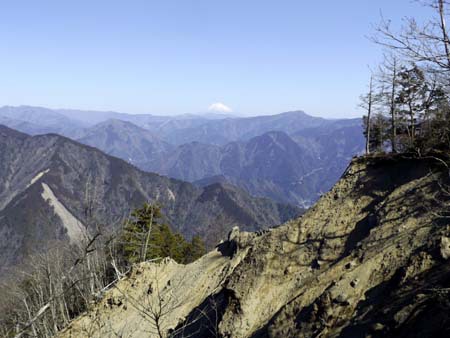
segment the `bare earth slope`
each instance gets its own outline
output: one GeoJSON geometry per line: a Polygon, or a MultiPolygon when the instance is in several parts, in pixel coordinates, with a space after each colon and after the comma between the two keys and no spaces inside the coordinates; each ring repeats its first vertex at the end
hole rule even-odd
{"type": "Polygon", "coordinates": [[[187,266],[179,265],[170,260],[137,266],[127,279],[122,280],[99,301],[88,314],[77,319],[62,333],[60,337],[85,337],[88,331],[95,337],[157,337],[157,325],[164,336],[170,331],[173,337],[369,337],[386,336],[425,337],[448,336],[450,332],[450,303],[448,292],[450,285],[450,267],[447,260],[450,256],[450,227],[447,220],[437,216],[444,211],[445,199],[438,184],[445,175],[433,159],[409,159],[394,157],[381,159],[356,159],[333,189],[302,217],[272,230],[258,233],[239,232],[236,228],[230,233],[229,240],[220,245],[218,249],[187,266]],[[158,304],[167,310],[157,324],[151,314],[158,304]]]}

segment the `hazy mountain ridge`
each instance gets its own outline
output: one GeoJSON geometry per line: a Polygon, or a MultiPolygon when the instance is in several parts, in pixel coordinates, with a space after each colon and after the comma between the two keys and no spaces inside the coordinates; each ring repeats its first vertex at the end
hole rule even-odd
{"type": "Polygon", "coordinates": [[[159,137],[148,130],[140,127],[130,122],[114,119],[109,119],[85,130],[77,141],[97,148],[110,155],[121,158],[143,169],[146,163],[154,161],[160,161],[162,157],[172,150],[175,147],[160,139],[159,137]]]}
{"type": "Polygon", "coordinates": [[[77,137],[80,131],[89,125],[85,123],[65,116],[57,111],[50,109],[41,107],[23,106],[14,107],[12,106],[4,106],[0,108],[0,123],[28,134],[32,135],[52,133],[57,133],[69,137],[77,137]]]}
{"type": "Polygon", "coordinates": [[[288,134],[302,129],[327,125],[330,120],[311,116],[301,111],[293,111],[280,114],[250,117],[240,117],[209,121],[203,124],[199,127],[183,129],[168,136],[168,141],[174,144],[182,144],[195,141],[209,144],[222,145],[233,141],[246,140],[270,131],[282,131],[288,134]]]}
{"type": "MultiPolygon", "coordinates": [[[[324,192],[334,184],[346,167],[352,156],[361,152],[363,148],[363,139],[360,119],[340,120],[328,120],[312,117],[300,112],[292,112],[273,116],[238,119],[228,119],[210,121],[195,129],[198,134],[205,130],[219,129],[224,137],[213,135],[214,140],[207,144],[209,132],[203,134],[205,142],[193,141],[174,147],[158,147],[159,140],[148,147],[157,149],[152,156],[142,156],[139,162],[132,160],[136,165],[145,170],[192,182],[215,182],[217,177],[220,181],[226,181],[244,188],[253,194],[271,198],[277,201],[309,206],[324,192]],[[246,134],[227,127],[230,123],[234,125],[243,123],[239,130],[246,130],[246,134]],[[293,130],[291,138],[286,132],[271,130],[267,132],[262,132],[269,128],[293,130]],[[221,146],[220,139],[227,140],[238,139],[221,146]],[[256,136],[246,140],[246,135],[261,133],[256,136]],[[280,135],[278,141],[268,135],[280,135]]],[[[96,125],[92,129],[93,138],[80,141],[110,152],[110,148],[97,140],[96,125]]],[[[133,149],[125,136],[116,140],[119,149],[133,149]]],[[[124,153],[114,153],[127,160],[132,156],[124,153]]],[[[180,129],[184,133],[188,133],[187,129],[180,129]]],[[[175,128],[174,134],[178,133],[175,128]]]]}
{"type": "Polygon", "coordinates": [[[184,180],[192,182],[214,182],[216,177],[219,181],[224,179],[236,185],[243,187],[253,194],[267,197],[280,201],[303,205],[311,205],[322,193],[330,189],[345,169],[352,157],[356,154],[360,153],[363,141],[359,126],[352,126],[324,132],[320,134],[317,130],[317,136],[302,137],[297,134],[297,143],[284,132],[271,131],[246,141],[234,142],[221,146],[193,142],[181,145],[167,155],[143,165],[141,168],[184,180]]]}
{"type": "MultiPolygon", "coordinates": [[[[192,182],[216,182],[215,178],[237,185],[256,195],[271,198],[281,202],[309,206],[335,183],[346,167],[352,157],[363,150],[364,141],[361,129],[361,119],[352,119],[330,120],[310,116],[300,110],[270,116],[210,118],[199,115],[184,115],[172,117],[143,114],[138,116],[111,112],[86,112],[71,110],[51,111],[45,120],[74,118],[78,116],[84,124],[88,124],[88,118],[93,116],[89,127],[80,127],[78,122],[72,129],[68,128],[61,129],[60,133],[97,148],[107,153],[121,158],[145,170],[192,182]],[[279,141],[267,136],[279,134],[279,141]]],[[[42,127],[36,128],[22,124],[20,130],[35,134],[55,129],[42,127]]],[[[33,111],[33,107],[18,107],[14,110],[24,110],[29,114],[33,111]]],[[[49,110],[36,108],[42,114],[49,110]]],[[[0,119],[5,108],[0,108],[0,119]]],[[[13,127],[17,125],[11,122],[8,124],[13,127]]]]}
{"type": "Polygon", "coordinates": [[[296,204],[311,203],[306,199],[315,193],[315,187],[294,186],[302,175],[313,170],[312,162],[313,158],[305,152],[286,134],[282,132],[270,132],[243,142],[232,142],[222,147],[194,142],[180,146],[172,153],[168,157],[164,157],[160,163],[154,161],[146,169],[162,173],[169,176],[193,182],[200,181],[207,181],[214,182],[216,177],[220,181],[224,180],[244,188],[251,193],[260,196],[265,196],[277,200],[296,204]]]}

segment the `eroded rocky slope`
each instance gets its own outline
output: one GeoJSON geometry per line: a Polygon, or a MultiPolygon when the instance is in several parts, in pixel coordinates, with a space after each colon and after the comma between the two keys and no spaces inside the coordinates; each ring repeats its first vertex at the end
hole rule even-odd
{"type": "Polygon", "coordinates": [[[450,300],[448,292],[450,285],[450,226],[446,218],[441,217],[446,211],[447,196],[442,189],[448,181],[448,173],[433,159],[409,159],[397,156],[388,158],[356,159],[333,189],[302,217],[272,230],[258,233],[239,232],[236,228],[217,249],[188,266],[179,265],[168,259],[155,263],[146,263],[136,267],[128,277],[106,292],[89,313],[76,320],[62,333],[61,337],[86,337],[87,332],[93,337],[147,337],[158,336],[158,327],[163,336],[190,337],[363,337],[391,336],[424,337],[448,336],[450,328],[450,300]],[[162,308],[161,316],[155,316],[155,310],[162,308]]]}

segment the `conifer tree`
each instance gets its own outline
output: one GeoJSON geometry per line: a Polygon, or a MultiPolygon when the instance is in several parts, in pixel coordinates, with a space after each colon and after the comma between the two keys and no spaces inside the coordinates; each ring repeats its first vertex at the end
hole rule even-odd
{"type": "Polygon", "coordinates": [[[126,257],[131,263],[142,262],[146,260],[149,252],[152,248],[150,246],[152,239],[152,234],[154,237],[154,228],[162,216],[161,213],[160,207],[146,203],[144,203],[143,207],[134,210],[131,214],[131,218],[125,222],[123,238],[123,250],[126,257]]]}
{"type": "Polygon", "coordinates": [[[423,71],[415,65],[413,67],[408,69],[403,67],[399,74],[399,92],[396,101],[401,107],[399,113],[404,124],[404,128],[407,134],[408,140],[408,146],[411,150],[415,148],[416,132],[419,118],[423,117],[422,114],[424,113],[425,109],[426,96],[428,88],[425,80],[425,76],[423,71]]]}
{"type": "Polygon", "coordinates": [[[197,235],[192,238],[191,242],[186,245],[184,251],[184,258],[186,263],[188,263],[194,261],[198,258],[202,256],[206,253],[206,247],[204,242],[201,238],[201,237],[197,235]]]}
{"type": "Polygon", "coordinates": [[[163,222],[163,216],[159,206],[145,203],[142,208],[138,208],[131,214],[131,218],[126,221],[122,237],[123,257],[130,263],[136,263],[145,261],[150,259],[170,257],[179,263],[189,263],[202,256],[206,252],[204,243],[199,236],[194,236],[191,242],[186,241],[184,237],[179,233],[175,233],[170,229],[169,225],[163,222]]]}

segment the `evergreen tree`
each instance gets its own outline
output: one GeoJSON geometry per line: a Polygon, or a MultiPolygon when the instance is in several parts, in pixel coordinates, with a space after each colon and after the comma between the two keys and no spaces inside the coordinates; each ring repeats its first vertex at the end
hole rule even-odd
{"type": "Polygon", "coordinates": [[[168,225],[162,221],[163,217],[160,207],[146,203],[142,207],[133,211],[130,219],[125,222],[122,238],[122,250],[124,259],[130,263],[136,263],[145,261],[150,259],[170,257],[179,263],[189,263],[202,256],[206,252],[204,243],[199,236],[194,236],[191,242],[187,242],[181,234],[173,232],[168,225]]]}
{"type": "Polygon", "coordinates": [[[374,117],[372,123],[372,130],[371,137],[369,141],[370,145],[370,149],[377,152],[383,152],[385,148],[385,143],[390,139],[389,130],[389,122],[387,118],[380,113],[377,113],[374,117]]]}
{"type": "Polygon", "coordinates": [[[185,263],[189,263],[196,260],[197,259],[202,256],[206,253],[206,247],[204,242],[201,238],[201,237],[197,235],[192,238],[191,242],[186,245],[184,249],[184,257],[185,263]]]}
{"type": "Polygon", "coordinates": [[[415,149],[416,143],[416,131],[419,124],[419,119],[423,118],[423,114],[426,107],[425,105],[428,88],[425,78],[425,73],[415,65],[413,67],[408,69],[403,67],[399,73],[399,92],[395,101],[400,105],[399,115],[403,124],[403,130],[406,135],[408,140],[407,147],[412,150],[415,149]]]}
{"type": "Polygon", "coordinates": [[[144,203],[143,207],[134,210],[131,214],[131,218],[125,222],[123,237],[123,247],[124,255],[128,261],[133,263],[145,261],[148,257],[148,254],[151,249],[151,243],[155,226],[157,226],[159,221],[162,216],[161,211],[159,206],[146,203],[144,203]]]}

